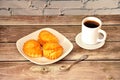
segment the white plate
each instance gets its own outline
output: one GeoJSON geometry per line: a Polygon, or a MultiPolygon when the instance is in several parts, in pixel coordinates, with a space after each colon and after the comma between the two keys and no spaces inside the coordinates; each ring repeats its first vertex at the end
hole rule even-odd
{"type": "Polygon", "coordinates": [[[66,56],[72,51],[73,47],[73,45],[67,38],[57,31],[53,29],[49,28],[45,28],[38,30],[20,39],[16,42],[16,45],[19,52],[27,59],[36,64],[43,65],[51,64],[56,62],[62,59],[66,56]],[[24,43],[28,40],[33,39],[37,40],[39,34],[42,30],[46,30],[50,32],[56,36],[58,38],[61,45],[64,49],[63,53],[59,58],[54,60],[50,60],[44,57],[32,58],[24,54],[23,49],[22,51],[24,43]]]}
{"type": "Polygon", "coordinates": [[[81,33],[80,33],[76,36],[75,40],[77,44],[78,45],[82,48],[89,50],[92,50],[97,49],[101,47],[105,44],[105,41],[95,44],[85,44],[81,39],[81,33]]]}

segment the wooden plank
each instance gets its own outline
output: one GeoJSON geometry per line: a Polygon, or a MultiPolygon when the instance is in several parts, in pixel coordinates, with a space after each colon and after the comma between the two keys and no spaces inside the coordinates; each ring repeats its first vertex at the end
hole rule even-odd
{"type": "MultiPolygon", "coordinates": [[[[29,26],[21,25],[17,25],[19,26],[14,25],[13,27],[13,25],[9,26],[5,26],[4,24],[4,26],[0,25],[0,42],[16,42],[16,41],[24,36],[25,36],[33,32],[42,28],[46,28],[47,27],[52,28],[58,31],[68,38],[70,41],[75,41],[75,38],[78,33],[81,32],[81,26],[58,26],[60,25],[56,26],[58,25],[54,26],[35,26],[27,25],[29,26]]],[[[119,35],[120,29],[120,25],[115,25],[117,26],[102,26],[102,29],[106,31],[107,33],[107,41],[120,41],[120,33],[119,35]]]]}
{"type": "MultiPolygon", "coordinates": [[[[66,56],[63,60],[75,60],[79,58],[80,57],[82,56],[80,55],[88,54],[89,56],[88,60],[120,60],[120,42],[106,42],[104,46],[102,48],[95,50],[90,51],[92,50],[87,50],[80,48],[75,42],[73,43],[74,47],[71,53],[68,53],[70,54],[66,56]]],[[[15,43],[0,43],[0,61],[17,61],[19,60],[24,61],[26,60],[17,50],[15,43]]]]}
{"type": "MultiPolygon", "coordinates": [[[[87,17],[86,15],[83,15],[79,16],[0,16],[0,25],[81,25],[81,20],[86,17],[87,17]]],[[[100,16],[94,15],[88,15],[91,16],[95,16],[99,18],[103,21],[103,24],[111,24],[113,25],[120,24],[120,15],[98,15],[100,16]]]]}
{"type": "Polygon", "coordinates": [[[64,65],[66,66],[72,63],[73,62],[66,62],[62,61],[51,65],[44,66],[40,66],[27,62],[0,62],[0,79],[3,80],[9,80],[7,79],[16,80],[29,80],[27,79],[32,80],[62,80],[60,79],[65,80],[79,80],[77,79],[82,80],[120,80],[120,75],[119,77],[120,71],[120,61],[114,62],[115,61],[107,62],[108,61],[104,62],[99,62],[95,61],[93,62],[89,61],[85,61],[77,64],[74,66],[68,71],[62,71],[58,68],[60,68],[60,66],[64,65]],[[46,71],[43,70],[45,69],[46,71]]]}

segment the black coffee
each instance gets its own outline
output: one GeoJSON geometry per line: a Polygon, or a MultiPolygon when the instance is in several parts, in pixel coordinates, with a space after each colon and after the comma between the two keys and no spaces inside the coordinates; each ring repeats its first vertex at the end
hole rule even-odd
{"type": "Polygon", "coordinates": [[[86,21],[84,24],[85,26],[91,28],[95,28],[99,26],[99,23],[94,21],[86,21]]]}

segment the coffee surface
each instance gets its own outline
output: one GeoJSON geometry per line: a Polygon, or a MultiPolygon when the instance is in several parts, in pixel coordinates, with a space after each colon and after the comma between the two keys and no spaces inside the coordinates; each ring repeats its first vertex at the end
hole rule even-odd
{"type": "Polygon", "coordinates": [[[95,28],[99,26],[99,23],[94,21],[86,21],[84,24],[85,26],[91,28],[95,28]]]}

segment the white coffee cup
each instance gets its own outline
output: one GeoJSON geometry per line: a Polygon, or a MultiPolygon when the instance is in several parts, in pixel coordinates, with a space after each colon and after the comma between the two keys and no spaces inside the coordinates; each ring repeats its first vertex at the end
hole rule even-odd
{"type": "Polygon", "coordinates": [[[106,40],[106,37],[107,35],[105,31],[101,29],[102,24],[101,20],[96,17],[87,17],[83,19],[82,22],[82,33],[81,38],[82,42],[84,42],[86,44],[96,44],[100,42],[102,42],[106,40]],[[103,38],[101,39],[99,38],[99,34],[102,34],[103,36],[103,38]]]}

